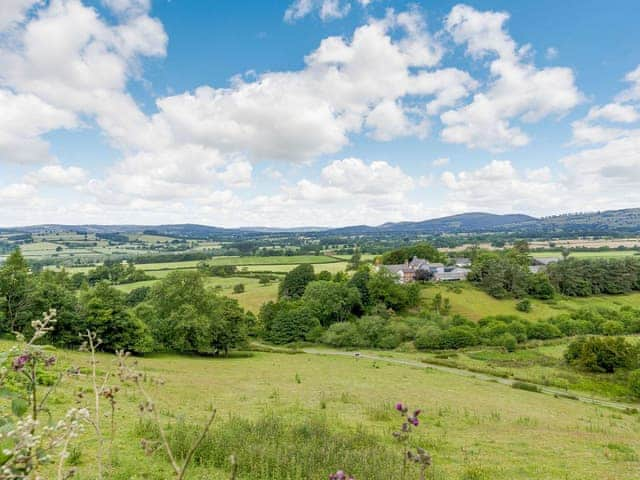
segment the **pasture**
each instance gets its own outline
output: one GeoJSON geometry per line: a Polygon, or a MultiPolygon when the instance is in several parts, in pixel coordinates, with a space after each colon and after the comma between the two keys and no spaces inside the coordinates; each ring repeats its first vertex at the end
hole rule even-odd
{"type": "MultiPolygon", "coordinates": [[[[204,446],[197,453],[187,479],[229,479],[229,454],[237,455],[239,479],[324,479],[337,469],[345,469],[358,479],[381,480],[401,478],[402,450],[391,435],[401,422],[392,405],[399,400],[422,410],[421,425],[412,433],[411,445],[425,447],[434,458],[431,478],[441,480],[523,480],[527,479],[606,480],[637,479],[640,447],[640,424],[638,416],[469,378],[438,371],[345,356],[253,352],[251,356],[236,355],[226,359],[163,355],[137,359],[146,379],[162,378],[162,384],[148,381],[145,387],[153,398],[171,443],[178,448],[195,435],[194,422],[202,423],[214,407],[218,414],[204,446]]],[[[161,448],[146,457],[139,442],[153,435],[153,429],[139,417],[138,405],[141,399],[133,387],[124,385],[117,398],[114,468],[108,479],[169,479],[169,464],[161,448]]],[[[94,479],[97,442],[88,434],[73,452],[79,479],[94,479]]],[[[88,389],[89,379],[82,375],[65,380],[65,388],[56,389],[51,400],[57,413],[75,404],[77,389],[88,389]]],[[[87,355],[61,350],[58,364],[60,369],[70,365],[89,367],[87,355]]],[[[106,354],[98,355],[99,374],[110,369],[115,357],[106,354]]],[[[417,478],[417,471],[409,469],[406,478],[417,478]]]]}
{"type": "Polygon", "coordinates": [[[515,315],[534,320],[544,319],[587,306],[601,306],[615,307],[628,306],[640,308],[640,292],[616,296],[596,296],[581,298],[558,297],[557,299],[547,301],[534,299],[530,299],[532,307],[531,312],[527,313],[520,312],[516,309],[517,299],[495,299],[481,290],[466,282],[451,284],[431,284],[425,287],[422,292],[423,299],[428,302],[439,293],[450,300],[452,307],[452,313],[461,315],[472,320],[478,320],[486,316],[501,315],[515,315]]]}

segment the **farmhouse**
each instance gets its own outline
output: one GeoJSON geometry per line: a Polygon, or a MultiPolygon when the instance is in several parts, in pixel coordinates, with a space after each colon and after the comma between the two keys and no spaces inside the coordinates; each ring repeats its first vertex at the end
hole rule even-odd
{"type": "Polygon", "coordinates": [[[413,259],[402,264],[392,265],[382,265],[378,268],[384,268],[398,277],[398,283],[410,283],[419,280],[450,281],[465,280],[468,274],[469,270],[465,268],[455,267],[446,267],[441,263],[431,263],[424,259],[413,257],[413,259]]]}
{"type": "Polygon", "coordinates": [[[532,266],[529,266],[529,270],[533,273],[537,273],[545,270],[548,265],[559,262],[562,259],[559,257],[532,257],[532,266]]]}

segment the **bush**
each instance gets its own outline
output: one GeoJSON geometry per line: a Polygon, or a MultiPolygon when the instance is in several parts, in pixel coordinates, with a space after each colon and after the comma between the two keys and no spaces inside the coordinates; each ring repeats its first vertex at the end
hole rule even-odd
{"type": "Polygon", "coordinates": [[[440,348],[445,349],[456,349],[476,345],[479,343],[478,338],[475,332],[471,327],[463,326],[454,326],[442,332],[440,339],[440,348]]]}
{"type": "Polygon", "coordinates": [[[529,339],[547,340],[549,339],[563,337],[562,332],[556,326],[545,321],[541,321],[530,324],[527,328],[527,335],[529,339]]]}
{"type": "Polygon", "coordinates": [[[500,345],[505,348],[508,352],[513,352],[516,350],[517,346],[517,342],[516,338],[512,335],[508,333],[504,333],[500,338],[500,345]]]}
{"type": "Polygon", "coordinates": [[[349,322],[342,322],[340,323],[336,323],[330,326],[323,336],[323,343],[325,343],[337,347],[353,347],[366,346],[367,342],[361,335],[355,323],[349,322]]]}
{"type": "Polygon", "coordinates": [[[417,332],[416,337],[414,341],[415,347],[422,350],[440,349],[441,340],[442,330],[437,327],[432,326],[422,328],[417,332]]]}
{"type": "Polygon", "coordinates": [[[531,307],[531,302],[529,299],[525,299],[520,301],[516,304],[516,309],[519,311],[527,313],[531,311],[532,305],[531,307]]]}
{"type": "Polygon", "coordinates": [[[238,284],[234,285],[233,289],[233,293],[237,294],[244,293],[245,291],[245,285],[241,283],[242,284],[238,284]]]}
{"type": "Polygon", "coordinates": [[[619,321],[613,320],[608,320],[601,325],[600,329],[602,334],[609,336],[618,335],[622,335],[625,331],[625,327],[623,323],[619,321]]]}
{"type": "Polygon", "coordinates": [[[566,361],[571,365],[588,370],[588,371],[612,373],[617,370],[623,368],[633,368],[637,366],[638,360],[638,348],[634,346],[621,337],[589,337],[587,338],[580,338],[570,343],[564,355],[566,361]]]}
{"type": "Polygon", "coordinates": [[[540,388],[536,385],[524,382],[518,381],[517,381],[512,384],[512,388],[519,389],[532,392],[541,392],[540,388]]]}
{"type": "Polygon", "coordinates": [[[629,389],[633,396],[640,398],[640,368],[631,372],[628,379],[628,383],[629,389]]]}

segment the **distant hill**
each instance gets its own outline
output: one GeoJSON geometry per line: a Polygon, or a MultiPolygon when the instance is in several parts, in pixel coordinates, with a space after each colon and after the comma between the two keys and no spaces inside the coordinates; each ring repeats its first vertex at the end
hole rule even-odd
{"type": "Polygon", "coordinates": [[[474,212],[415,222],[386,223],[378,226],[359,225],[339,228],[308,227],[286,228],[255,227],[225,228],[194,224],[160,225],[155,226],[143,225],[42,225],[0,229],[5,232],[38,233],[72,231],[92,233],[136,233],[145,232],[185,238],[210,238],[214,237],[239,238],[272,234],[305,233],[325,236],[338,235],[422,234],[429,235],[467,233],[512,233],[532,236],[537,235],[596,235],[619,234],[640,234],[640,208],[597,212],[569,214],[538,218],[522,214],[510,214],[502,215],[480,212],[474,212]]]}

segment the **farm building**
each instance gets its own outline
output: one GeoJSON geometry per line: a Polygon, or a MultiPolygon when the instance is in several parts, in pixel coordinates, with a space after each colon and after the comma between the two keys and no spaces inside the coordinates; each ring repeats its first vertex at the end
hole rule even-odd
{"type": "Polygon", "coordinates": [[[383,268],[397,276],[399,283],[410,283],[419,280],[448,281],[465,280],[468,274],[469,270],[465,268],[455,267],[447,267],[441,263],[431,263],[426,260],[415,257],[410,261],[408,261],[403,264],[391,265],[382,265],[378,268],[383,268]]]}
{"type": "Polygon", "coordinates": [[[528,267],[531,273],[537,273],[545,270],[548,265],[559,262],[562,259],[559,257],[532,257],[532,265],[528,267]]]}

